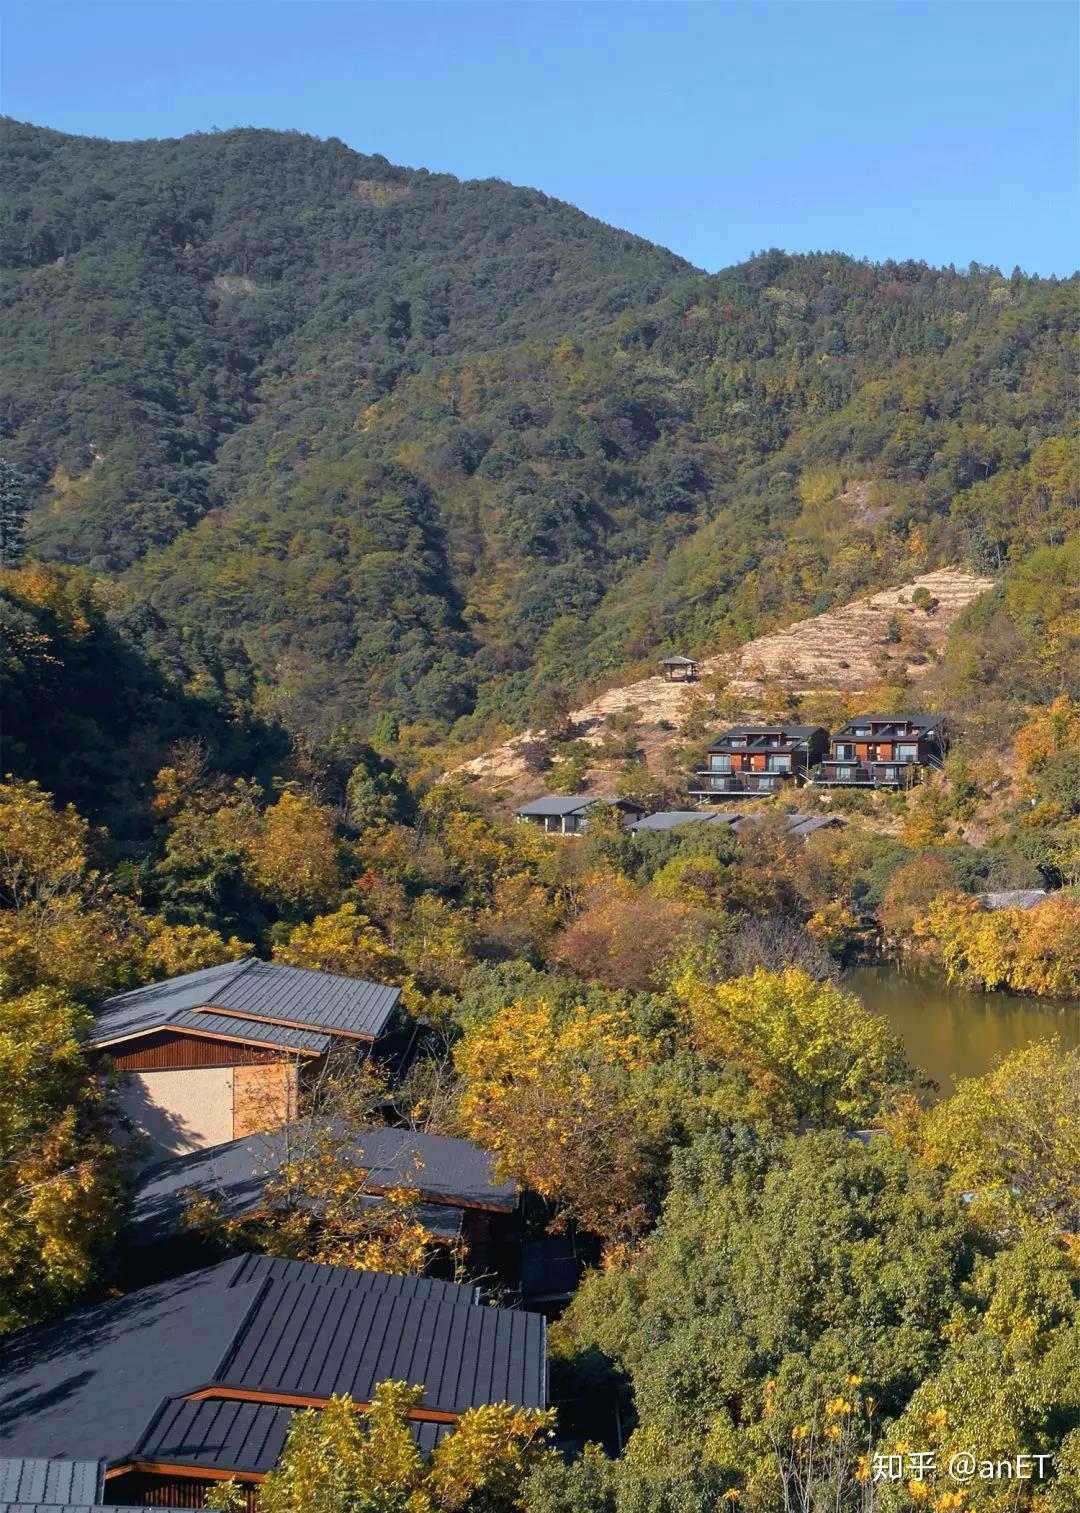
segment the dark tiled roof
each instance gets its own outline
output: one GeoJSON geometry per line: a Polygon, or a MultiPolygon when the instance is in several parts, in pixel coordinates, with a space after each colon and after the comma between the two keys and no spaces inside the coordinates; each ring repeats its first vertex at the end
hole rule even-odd
{"type": "Polygon", "coordinates": [[[488,1401],[542,1408],[546,1401],[546,1325],[538,1315],[474,1305],[475,1290],[422,1278],[395,1277],[261,1257],[245,1257],[72,1314],[65,1319],[11,1336],[0,1379],[0,1449],[44,1456],[99,1457],[115,1465],[149,1454],[149,1444],[190,1445],[192,1465],[223,1465],[229,1453],[266,1457],[283,1434],[279,1417],[193,1407],[174,1401],[195,1392],[235,1391],[322,1398],[347,1391],[361,1403],[388,1377],[426,1386],[424,1406],[456,1414],[488,1401]]]}
{"type": "Polygon", "coordinates": [[[60,1504],[69,1503],[93,1503],[98,1500],[104,1483],[104,1464],[98,1460],[73,1460],[34,1458],[0,1458],[0,1503],[60,1504]]]}
{"type": "Polygon", "coordinates": [[[253,1039],[276,1027],[284,1038],[271,1042],[286,1045],[316,1044],[325,1050],[327,1033],[377,1039],[387,1028],[400,996],[401,989],[324,972],[249,959],[182,975],[111,997],[101,1006],[96,1017],[94,1043],[99,1045],[162,1027],[186,1028],[253,1039]]]}

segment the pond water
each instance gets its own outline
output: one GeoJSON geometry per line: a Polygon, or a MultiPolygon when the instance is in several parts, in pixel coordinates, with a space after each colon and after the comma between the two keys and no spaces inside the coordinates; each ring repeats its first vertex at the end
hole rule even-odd
{"type": "Polygon", "coordinates": [[[1075,1002],[970,991],[951,986],[940,973],[893,965],[856,968],[845,975],[844,985],[857,994],[869,1011],[885,1017],[905,1043],[908,1059],[937,1082],[943,1095],[949,1094],[956,1078],[980,1075],[990,1069],[998,1059],[1035,1041],[1056,1034],[1066,1048],[1080,1046],[1080,1006],[1075,1002]]]}

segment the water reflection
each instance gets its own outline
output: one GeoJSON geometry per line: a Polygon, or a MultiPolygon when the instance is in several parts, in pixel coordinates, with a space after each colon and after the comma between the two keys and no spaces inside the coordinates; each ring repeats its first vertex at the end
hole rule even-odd
{"type": "Polygon", "coordinates": [[[951,1092],[955,1079],[986,1073],[1002,1056],[1055,1033],[1066,1047],[1080,1046],[1080,1006],[1073,1002],[967,991],[949,985],[940,973],[893,966],[861,967],[846,974],[845,985],[857,994],[870,1011],[885,1016],[904,1041],[909,1060],[938,1082],[943,1095],[951,1092]]]}

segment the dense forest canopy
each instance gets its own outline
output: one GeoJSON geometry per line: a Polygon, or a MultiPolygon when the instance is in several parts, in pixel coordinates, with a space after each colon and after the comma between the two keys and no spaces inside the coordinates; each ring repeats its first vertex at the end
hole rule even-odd
{"type": "Polygon", "coordinates": [[[768,252],[714,277],[535,191],[408,170],[304,135],[244,129],[161,142],[109,143],[12,123],[6,125],[4,422],[11,458],[29,481],[31,551],[109,579],[109,611],[170,660],[208,659],[248,684],[250,707],[309,742],[369,737],[380,712],[467,740],[523,723],[545,688],[575,688],[673,645],[695,650],[745,636],[935,565],[965,561],[995,574],[1062,540],[1078,499],[1073,368],[1077,284],[976,267],[965,271],[768,252]]]}

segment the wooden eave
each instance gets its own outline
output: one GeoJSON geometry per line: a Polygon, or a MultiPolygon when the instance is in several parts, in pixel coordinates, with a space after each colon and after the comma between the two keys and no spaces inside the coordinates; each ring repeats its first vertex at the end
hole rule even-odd
{"type": "MultiPolygon", "coordinates": [[[[162,1023],[144,1027],[107,1040],[97,1040],[90,1043],[93,1050],[105,1050],[117,1045],[127,1044],[155,1034],[164,1033],[273,1051],[285,1058],[293,1054],[314,1057],[322,1055],[320,1050],[291,1046],[283,1046],[277,1042],[258,1041],[248,1037],[230,1036],[217,1031],[205,1031],[183,1026],[162,1023]]],[[[311,1026],[295,1026],[295,1028],[311,1030],[311,1026]]]]}

